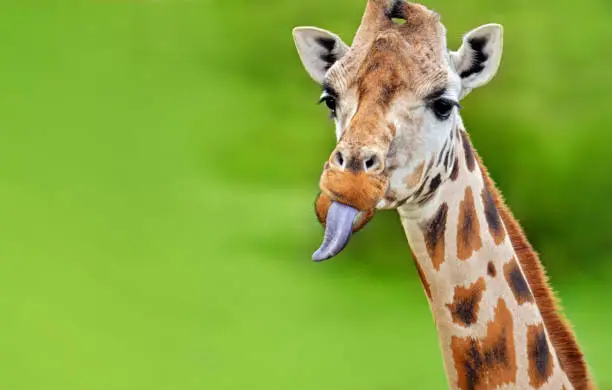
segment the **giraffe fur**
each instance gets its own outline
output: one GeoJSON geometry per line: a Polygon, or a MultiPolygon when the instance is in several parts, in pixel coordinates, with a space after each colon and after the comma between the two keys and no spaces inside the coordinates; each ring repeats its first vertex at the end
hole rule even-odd
{"type": "Polygon", "coordinates": [[[471,141],[461,118],[459,101],[494,78],[500,64],[503,45],[503,28],[496,24],[483,25],[465,34],[460,48],[454,52],[447,47],[446,31],[439,14],[422,5],[402,1],[368,0],[362,21],[350,47],[334,34],[315,27],[300,27],[293,30],[296,47],[307,72],[322,88],[321,100],[331,110],[337,143],[323,169],[315,208],[318,219],[325,226],[330,205],[337,201],[359,212],[350,229],[357,231],[366,226],[379,210],[397,210],[438,331],[438,336],[449,387],[454,390],[497,389],[594,389],[595,385],[571,328],[561,312],[539,259],[495,186],[471,141]]]}

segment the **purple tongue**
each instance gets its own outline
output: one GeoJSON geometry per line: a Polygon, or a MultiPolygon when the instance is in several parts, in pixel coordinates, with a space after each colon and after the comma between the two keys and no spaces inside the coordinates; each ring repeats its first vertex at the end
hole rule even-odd
{"type": "Polygon", "coordinates": [[[353,222],[358,213],[358,209],[336,202],[331,202],[326,219],[326,226],[324,240],[321,246],[313,255],[313,260],[318,262],[332,258],[341,252],[348,243],[352,232],[353,222]]]}

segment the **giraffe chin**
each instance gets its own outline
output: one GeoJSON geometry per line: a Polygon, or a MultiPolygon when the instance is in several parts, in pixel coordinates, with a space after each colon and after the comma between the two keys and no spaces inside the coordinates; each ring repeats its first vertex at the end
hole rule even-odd
{"type": "Polygon", "coordinates": [[[313,260],[317,262],[327,260],[337,255],[345,248],[349,241],[353,230],[353,224],[360,211],[350,206],[332,201],[327,213],[325,228],[325,234],[323,242],[319,249],[313,255],[313,260]]]}

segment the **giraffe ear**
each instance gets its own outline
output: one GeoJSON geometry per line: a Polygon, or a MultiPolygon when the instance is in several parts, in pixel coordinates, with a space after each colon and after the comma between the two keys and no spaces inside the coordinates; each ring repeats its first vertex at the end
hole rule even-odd
{"type": "Polygon", "coordinates": [[[345,55],[349,48],[337,35],[325,30],[313,27],[298,27],[293,30],[293,36],[297,49],[299,55],[304,66],[309,74],[317,83],[322,84],[326,73],[333,64],[345,55]]]}
{"type": "Polygon", "coordinates": [[[503,48],[503,27],[498,24],[486,24],[475,29],[467,33],[463,38],[463,43],[457,52],[452,52],[450,55],[456,71],[462,79],[463,89],[462,97],[466,95],[473,89],[487,84],[496,74],[500,64],[503,48]]]}

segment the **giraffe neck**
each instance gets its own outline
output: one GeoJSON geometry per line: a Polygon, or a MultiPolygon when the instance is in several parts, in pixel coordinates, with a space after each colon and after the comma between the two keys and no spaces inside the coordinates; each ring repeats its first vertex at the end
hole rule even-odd
{"type": "Polygon", "coordinates": [[[455,144],[456,159],[452,174],[439,186],[435,195],[424,205],[416,207],[409,204],[400,207],[399,212],[436,324],[446,372],[451,389],[486,389],[507,388],[530,389],[577,389],[588,388],[586,367],[572,334],[556,312],[554,302],[536,256],[522,235],[520,228],[506,209],[480,161],[473,151],[468,137],[463,128],[455,144]],[[520,243],[534,258],[536,270],[527,269],[524,255],[517,246],[517,234],[524,242],[520,243]],[[574,356],[558,355],[561,350],[560,343],[569,341],[574,356]],[[554,315],[540,309],[543,303],[549,305],[554,315]],[[551,329],[551,324],[562,329],[551,329]]]}

